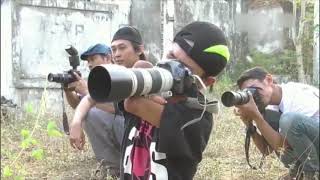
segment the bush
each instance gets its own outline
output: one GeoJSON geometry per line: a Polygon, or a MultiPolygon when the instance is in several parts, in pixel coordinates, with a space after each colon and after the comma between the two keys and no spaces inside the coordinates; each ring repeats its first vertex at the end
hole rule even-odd
{"type": "Polygon", "coordinates": [[[264,68],[271,73],[275,75],[284,76],[289,77],[289,80],[296,81],[298,78],[296,59],[295,51],[289,50],[284,50],[284,51],[273,54],[266,54],[253,50],[249,55],[247,59],[247,60],[238,61],[235,65],[230,74],[232,81],[236,81],[243,71],[256,66],[259,66],[264,68]]]}

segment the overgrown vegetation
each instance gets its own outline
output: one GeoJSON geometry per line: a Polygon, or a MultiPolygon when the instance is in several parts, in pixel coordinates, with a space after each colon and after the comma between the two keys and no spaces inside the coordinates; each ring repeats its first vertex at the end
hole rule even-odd
{"type": "Polygon", "coordinates": [[[277,75],[287,77],[289,78],[289,80],[297,81],[298,77],[298,72],[296,60],[295,52],[291,50],[284,50],[284,51],[276,53],[277,54],[265,54],[257,51],[253,51],[248,55],[246,60],[243,61],[236,64],[234,68],[230,74],[231,79],[235,82],[242,72],[250,68],[257,66],[263,67],[264,68],[271,73],[277,75]]]}
{"type": "MultiPolygon", "coordinates": [[[[62,128],[59,121],[46,112],[36,111],[33,105],[28,105],[25,112],[21,117],[17,113],[6,116],[1,116],[1,179],[14,179],[18,180],[27,179],[93,179],[92,175],[97,166],[90,144],[86,142],[85,151],[78,151],[71,148],[68,137],[62,133],[62,128]]],[[[276,179],[285,172],[285,170],[278,159],[273,155],[266,158],[263,168],[259,170],[251,170],[246,163],[244,151],[244,127],[240,120],[233,115],[233,108],[226,108],[222,107],[221,112],[214,118],[214,129],[195,178],[197,180],[254,179],[276,179]]],[[[216,98],[219,98],[221,93],[232,88],[231,80],[226,76],[219,77],[219,85],[214,88],[216,98]]],[[[252,145],[250,151],[251,162],[256,165],[260,162],[261,155],[256,148],[252,145]]]]}

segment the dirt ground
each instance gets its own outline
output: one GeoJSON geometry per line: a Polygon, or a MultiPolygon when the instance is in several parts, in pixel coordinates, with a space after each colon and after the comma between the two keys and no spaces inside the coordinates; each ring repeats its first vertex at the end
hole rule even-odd
{"type": "MultiPolygon", "coordinates": [[[[1,179],[30,179],[67,180],[94,179],[92,175],[97,166],[92,150],[88,142],[84,151],[76,151],[70,147],[68,138],[65,134],[61,137],[48,137],[47,128],[48,121],[53,121],[60,125],[61,118],[54,118],[48,114],[37,120],[37,116],[28,114],[2,112],[1,121],[1,179]],[[21,146],[22,139],[21,134],[22,129],[33,131],[32,137],[37,140],[37,144],[24,149],[21,146]],[[44,150],[43,159],[37,160],[30,155],[35,148],[40,148],[44,150]],[[9,167],[12,174],[10,177],[4,177],[4,171],[5,167],[9,167]]],[[[274,180],[286,172],[286,170],[274,154],[266,158],[262,169],[256,170],[250,169],[246,163],[244,151],[244,128],[241,122],[232,114],[232,109],[223,108],[219,115],[215,116],[214,123],[214,128],[209,142],[204,154],[203,159],[198,168],[195,180],[224,180],[233,179],[246,180],[267,179],[274,180]]],[[[251,145],[250,152],[250,159],[252,164],[257,165],[260,161],[261,155],[255,147],[251,145]]]]}

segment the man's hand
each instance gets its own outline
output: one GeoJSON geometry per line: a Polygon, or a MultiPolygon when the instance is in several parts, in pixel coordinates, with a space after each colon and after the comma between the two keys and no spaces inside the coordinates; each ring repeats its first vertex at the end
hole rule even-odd
{"type": "Polygon", "coordinates": [[[234,114],[237,116],[239,116],[243,123],[248,127],[250,124],[251,122],[252,124],[252,119],[250,119],[250,118],[245,116],[241,111],[239,108],[235,108],[234,110],[234,114]]]}
{"type": "MultiPolygon", "coordinates": [[[[161,115],[165,106],[162,105],[166,103],[166,101],[163,97],[155,95],[153,96],[148,95],[150,96],[142,97],[144,96],[132,97],[126,98],[124,102],[124,107],[126,111],[131,113],[137,116],[153,125],[153,126],[160,127],[160,123],[161,115]]],[[[154,66],[150,63],[145,61],[138,61],[134,64],[133,68],[151,68],[154,66]]]]}
{"type": "Polygon", "coordinates": [[[75,91],[77,93],[82,95],[83,96],[88,94],[88,91],[87,82],[76,73],[74,71],[73,74],[76,78],[78,80],[69,84],[68,85],[67,90],[71,91],[75,91]]]}
{"type": "Polygon", "coordinates": [[[261,117],[261,114],[258,109],[251,94],[250,95],[250,99],[248,103],[243,105],[236,105],[237,108],[234,113],[236,114],[234,115],[240,116],[240,117],[246,125],[251,121],[254,120],[259,119],[257,118],[261,117]]]}
{"type": "MultiPolygon", "coordinates": [[[[148,95],[144,97],[139,97],[142,98],[146,98],[153,101],[153,102],[163,105],[167,103],[167,102],[163,97],[156,95],[148,95]]],[[[138,61],[134,64],[133,68],[151,68],[154,66],[149,62],[140,60],[138,61]]],[[[130,97],[125,100],[126,101],[133,101],[137,99],[137,97],[130,97]]]]}
{"type": "Polygon", "coordinates": [[[70,134],[69,136],[70,144],[74,149],[83,150],[83,149],[85,142],[85,135],[82,129],[81,122],[82,121],[77,121],[75,120],[71,123],[70,128],[70,134]]]}

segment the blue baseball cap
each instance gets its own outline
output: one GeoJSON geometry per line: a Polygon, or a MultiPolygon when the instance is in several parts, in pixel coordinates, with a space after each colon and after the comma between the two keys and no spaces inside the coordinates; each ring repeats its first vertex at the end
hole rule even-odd
{"type": "Polygon", "coordinates": [[[89,49],[85,51],[85,52],[81,54],[80,58],[83,60],[87,60],[88,56],[99,54],[106,55],[111,54],[111,48],[108,46],[101,44],[97,44],[95,45],[94,45],[88,48],[89,49]]]}

